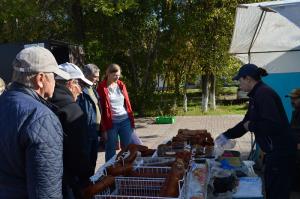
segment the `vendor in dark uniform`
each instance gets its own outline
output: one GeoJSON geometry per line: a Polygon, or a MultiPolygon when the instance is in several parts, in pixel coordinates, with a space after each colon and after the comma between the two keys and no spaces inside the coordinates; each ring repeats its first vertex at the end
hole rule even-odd
{"type": "Polygon", "coordinates": [[[292,134],[289,127],[289,122],[280,98],[276,92],[264,83],[261,81],[261,77],[269,74],[263,68],[259,68],[253,64],[245,64],[240,69],[237,75],[233,79],[239,81],[239,86],[242,91],[248,92],[249,100],[249,105],[248,110],[243,120],[232,128],[223,133],[216,138],[216,144],[221,146],[227,142],[223,140],[239,138],[249,131],[254,133],[256,141],[265,154],[265,171],[264,171],[266,199],[289,199],[291,175],[295,157],[296,145],[292,137],[292,134]]]}
{"type": "Polygon", "coordinates": [[[293,109],[291,121],[290,123],[293,136],[297,143],[296,167],[295,174],[294,176],[293,174],[293,183],[292,187],[293,191],[295,191],[300,192],[300,147],[300,88],[296,89],[295,89],[288,95],[285,97],[290,97],[291,101],[291,104],[294,110],[293,109]]]}

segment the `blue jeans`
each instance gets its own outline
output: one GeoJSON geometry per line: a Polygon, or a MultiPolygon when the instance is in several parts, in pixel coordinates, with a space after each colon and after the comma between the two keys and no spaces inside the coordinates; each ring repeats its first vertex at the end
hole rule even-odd
{"type": "Polygon", "coordinates": [[[113,122],[112,127],[112,128],[107,131],[107,140],[105,144],[105,152],[106,150],[105,159],[106,161],[110,160],[116,153],[116,149],[115,151],[116,146],[117,138],[119,134],[121,144],[124,148],[128,146],[131,142],[131,136],[133,132],[133,128],[131,127],[130,120],[128,117],[127,119],[120,122],[113,122]]]}

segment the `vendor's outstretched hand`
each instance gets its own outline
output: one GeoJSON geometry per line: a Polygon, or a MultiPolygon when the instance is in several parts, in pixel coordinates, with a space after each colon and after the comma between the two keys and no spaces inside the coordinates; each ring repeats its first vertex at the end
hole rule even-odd
{"type": "Polygon", "coordinates": [[[249,125],[250,121],[246,121],[243,125],[246,131],[249,131],[249,125]]]}
{"type": "Polygon", "coordinates": [[[218,146],[222,147],[227,144],[229,140],[228,141],[228,137],[227,139],[226,136],[222,134],[220,134],[215,140],[215,144],[218,146]]]}

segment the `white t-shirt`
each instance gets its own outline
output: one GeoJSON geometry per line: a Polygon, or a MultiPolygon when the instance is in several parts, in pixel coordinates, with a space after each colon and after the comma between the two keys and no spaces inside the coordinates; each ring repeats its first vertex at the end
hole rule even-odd
{"type": "Polygon", "coordinates": [[[116,122],[119,122],[124,120],[128,118],[128,115],[126,110],[124,106],[124,95],[123,95],[121,90],[120,90],[119,86],[113,87],[115,88],[108,87],[109,95],[110,102],[112,110],[112,120],[116,122]]]}

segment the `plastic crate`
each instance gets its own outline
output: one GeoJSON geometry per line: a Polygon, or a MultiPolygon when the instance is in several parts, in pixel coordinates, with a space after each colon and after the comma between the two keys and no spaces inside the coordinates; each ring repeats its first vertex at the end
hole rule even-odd
{"type": "Polygon", "coordinates": [[[175,123],[176,120],[174,116],[160,116],[156,117],[156,123],[159,124],[171,124],[175,123]]]}

